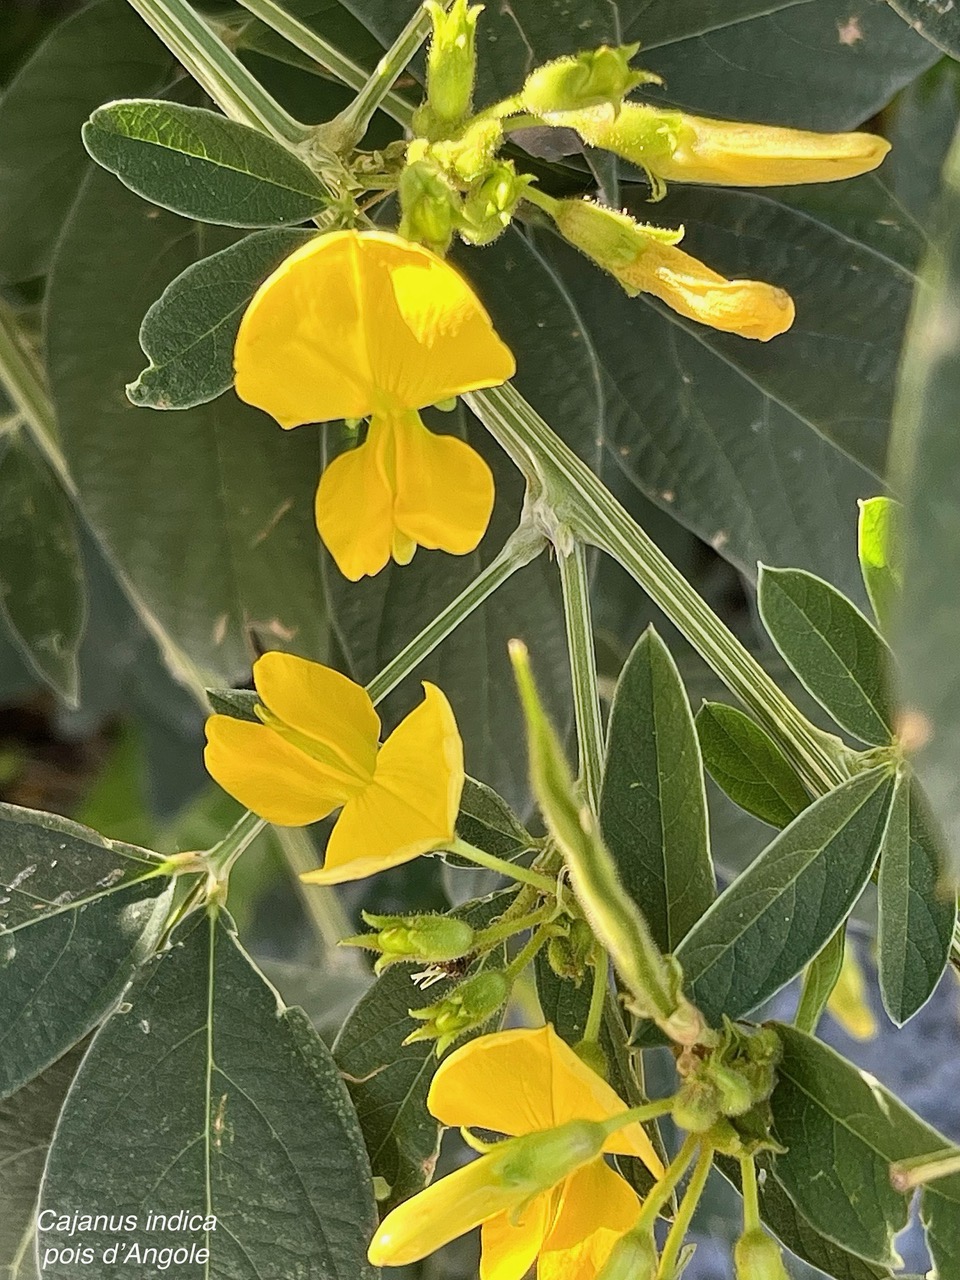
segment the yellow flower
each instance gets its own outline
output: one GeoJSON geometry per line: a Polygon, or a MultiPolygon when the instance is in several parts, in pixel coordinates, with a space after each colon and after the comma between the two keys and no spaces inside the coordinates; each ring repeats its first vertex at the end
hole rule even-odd
{"type": "Polygon", "coordinates": [[[286,654],[271,651],[254,663],[253,674],[261,705],[256,708],[261,724],[216,714],[206,722],[205,766],[218,783],[245,806],[272,823],[294,826],[312,823],[342,806],[328,843],[324,867],[301,877],[311,883],[331,883],[362,878],[448,844],[453,839],[464,775],[462,744],[450,705],[439,688],[424,682],[424,699],[379,747],[380,722],[367,691],[345,676],[325,666],[286,654]]]}
{"type": "Polygon", "coordinates": [[[854,949],[848,943],[845,947],[839,978],[827,1002],[827,1008],[848,1035],[857,1040],[869,1040],[877,1034],[877,1023],[869,1001],[865,976],[854,949]]]}
{"type": "Polygon", "coordinates": [[[572,126],[589,145],[612,151],[646,169],[657,180],[723,185],[762,186],[828,182],[853,177],[877,168],[891,148],[888,142],[877,135],[861,132],[822,133],[772,126],[710,119],[627,102],[617,116],[604,107],[552,116],[551,122],[572,126]]]}
{"type": "Polygon", "coordinates": [[[242,320],[235,347],[236,390],[240,398],[269,412],[285,429],[311,422],[371,418],[365,442],[331,462],[321,477],[316,500],[317,529],[342,572],[353,581],[381,570],[391,557],[407,564],[418,545],[464,555],[478,544],[489,521],[494,495],[492,474],[483,459],[461,439],[429,433],[418,416],[423,407],[505,381],[515,370],[514,360],[468,283],[448,264],[424,248],[386,232],[341,231],[319,236],[286,259],[257,291],[242,320]]]}
{"type": "Polygon", "coordinates": [[[493,1130],[519,1141],[499,1144],[484,1156],[399,1206],[384,1219],[370,1246],[369,1257],[374,1266],[400,1266],[422,1258],[478,1225],[482,1225],[480,1280],[520,1280],[536,1260],[538,1280],[595,1280],[617,1240],[635,1224],[641,1204],[632,1189],[603,1159],[603,1153],[636,1156],[658,1177],[663,1168],[641,1125],[632,1122],[606,1136],[593,1128],[629,1110],[611,1087],[585,1065],[548,1025],[537,1030],[512,1030],[475,1039],[451,1055],[436,1072],[428,1098],[428,1110],[445,1125],[493,1130]]]}

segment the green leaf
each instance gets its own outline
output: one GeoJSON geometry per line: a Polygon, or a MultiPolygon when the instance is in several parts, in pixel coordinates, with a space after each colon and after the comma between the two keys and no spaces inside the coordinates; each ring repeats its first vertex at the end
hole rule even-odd
{"type": "Polygon", "coordinates": [[[944,57],[899,93],[885,113],[885,134],[892,143],[892,150],[882,168],[883,179],[902,206],[924,226],[929,226],[931,214],[940,191],[943,164],[955,132],[960,111],[960,64],[944,57]]]}
{"type": "Polygon", "coordinates": [[[162,415],[131,407],[122,390],[143,361],[136,337],[143,314],[173,276],[232,238],[146,206],[105,174],[93,171],[61,237],[48,292],[47,332],[48,366],[65,449],[86,513],[115,566],[132,587],[139,605],[199,667],[210,683],[242,683],[258,650],[287,649],[318,660],[325,656],[327,633],[313,504],[320,461],[316,427],[284,433],[273,421],[229,395],[209,405],[162,415]]]}
{"type": "Polygon", "coordinates": [[[154,90],[173,69],[169,54],[145,23],[124,0],[106,0],[83,8],[60,23],[27,61],[0,98],[0,278],[19,282],[46,272],[54,242],[87,169],[87,159],[80,140],[80,128],[92,110],[108,99],[154,90]]]}
{"type": "Polygon", "coordinates": [[[703,704],[696,717],[696,727],[705,766],[718,785],[740,807],[772,826],[783,828],[810,803],[810,798],[795,771],[774,741],[745,713],[721,703],[709,702],[703,704]]]}
{"type": "MultiPolygon", "coordinates": [[[[356,1108],[374,1175],[383,1178],[390,1188],[388,1207],[422,1189],[431,1179],[439,1150],[440,1127],[425,1107],[431,1080],[439,1064],[433,1042],[402,1043],[416,1026],[407,1010],[444,997],[456,980],[437,982],[422,992],[411,982],[411,969],[403,964],[387,969],[359,1001],[344,1024],[333,1046],[334,1056],[349,1089],[356,1108]]],[[[497,918],[511,902],[511,895],[503,893],[459,907],[450,914],[480,928],[497,918]]]]}
{"type": "Polygon", "coordinates": [[[0,1105],[0,1167],[3,1171],[2,1200],[3,1213],[0,1217],[0,1272],[6,1280],[40,1280],[35,1256],[35,1217],[39,1189],[48,1147],[66,1093],[76,1073],[86,1045],[69,1052],[0,1105]]]}
{"type": "Polygon", "coordinates": [[[36,1076],[99,1023],[119,997],[134,971],[150,956],[159,938],[169,906],[169,880],[155,874],[159,861],[141,849],[104,840],[95,833],[54,815],[2,805],[0,809],[0,1032],[6,1047],[0,1063],[0,1097],[5,1097],[36,1076]]]}
{"type": "MultiPolygon", "coordinates": [[[[774,1157],[774,1173],[798,1210],[824,1237],[855,1254],[881,1266],[897,1266],[893,1236],[906,1225],[909,1214],[909,1198],[893,1190],[889,1175],[890,1163],[942,1150],[949,1144],[878,1083],[817,1040],[789,1026],[775,1023],[785,1051],[778,1069],[778,1082],[771,1099],[776,1137],[788,1150],[774,1157]]],[[[924,1192],[925,1211],[930,1212],[931,1193],[936,1186],[933,1212],[938,1224],[948,1228],[947,1212],[960,1219],[960,1175],[938,1181],[924,1192]]],[[[947,1280],[949,1270],[941,1271],[942,1279],[947,1280]]]]}
{"type": "Polygon", "coordinates": [[[940,50],[956,58],[960,56],[960,15],[952,5],[932,4],[927,0],[888,0],[892,7],[901,15],[911,28],[940,50]]]}
{"type": "Polygon", "coordinates": [[[329,195],[319,178],[284,146],[259,131],[202,108],[149,99],[132,99],[108,104],[94,112],[82,130],[83,142],[93,159],[139,195],[184,217],[236,227],[274,227],[303,222],[322,212],[329,195]]]}
{"type": "Polygon", "coordinates": [[[151,363],[127,389],[128,398],[136,405],[158,409],[186,409],[214,399],[234,385],[233,349],[242,316],[260,284],[290,254],[313,237],[315,233],[296,229],[272,229],[253,234],[193,264],[172,281],[147,312],[140,330],[140,344],[151,363]]]}
{"type": "Polygon", "coordinates": [[[843,728],[864,742],[880,745],[889,743],[892,735],[892,714],[886,689],[889,655],[885,642],[862,614],[834,588],[814,575],[798,570],[782,570],[761,566],[758,585],[758,604],[764,625],[785,660],[807,689],[843,728]]]}
{"type": "Polygon", "coordinates": [[[868,881],[877,858],[893,786],[886,768],[879,768],[856,776],[806,808],[716,900],[676,951],[688,993],[712,1024],[725,1014],[734,1020],[750,1012],[792,979],[815,957],[844,921],[868,881]]]}
{"type": "Polygon", "coordinates": [[[945,1280],[960,1272],[960,1183],[955,1177],[946,1182],[940,1181],[931,1184],[924,1189],[921,1200],[921,1219],[927,1232],[927,1244],[934,1266],[931,1280],[945,1280]]]}
{"type": "Polygon", "coordinates": [[[903,602],[894,626],[904,737],[912,751],[912,764],[945,837],[946,871],[954,885],[960,882],[960,791],[956,784],[960,751],[960,664],[957,660],[957,638],[960,621],[956,585],[960,578],[960,511],[955,500],[960,484],[960,446],[955,425],[960,404],[960,368],[953,342],[946,340],[960,322],[960,140],[954,140],[944,172],[944,184],[937,212],[939,231],[923,273],[924,286],[919,292],[904,354],[891,457],[895,480],[903,501],[903,602]]]}
{"type": "Polygon", "coordinates": [[[602,834],[614,859],[622,884],[643,912],[659,948],[672,952],[713,901],[716,890],[708,839],[706,801],[699,745],[685,691],[671,654],[654,630],[649,627],[638,641],[621,674],[611,710],[599,815],[602,834]]]}
{"type": "Polygon", "coordinates": [[[903,583],[900,524],[902,509],[899,503],[889,498],[879,497],[860,502],[858,530],[858,551],[863,579],[877,621],[883,631],[887,631],[901,595],[903,583]]]}
{"type": "Polygon", "coordinates": [[[878,883],[879,894],[878,965],[881,995],[888,1014],[898,1027],[910,1019],[930,998],[948,964],[957,912],[955,894],[943,894],[939,876],[944,859],[939,837],[928,811],[922,794],[915,781],[906,772],[898,777],[888,826],[883,842],[878,883]]]}
{"type": "MultiPolygon", "coordinates": [[[[106,1023],[89,1050],[60,1120],[50,1152],[42,1192],[42,1206],[64,1210],[109,1205],[110,1214],[137,1214],[140,1229],[122,1239],[119,1263],[109,1270],[118,1280],[144,1276],[144,1265],[124,1262],[126,1245],[192,1244],[211,1249],[206,1274],[242,1280],[278,1280],[298,1272],[322,1280],[374,1280],[365,1254],[376,1220],[369,1169],[351,1102],[329,1053],[300,1009],[284,1009],[237,943],[229,922],[198,914],[181,927],[171,949],[158,956],[128,993],[128,1003],[106,1023]],[[217,1230],[162,1238],[144,1229],[146,1212],[172,1213],[181,1209],[217,1215],[217,1230]],[[135,1152],[135,1159],[117,1159],[118,1151],[135,1152]]],[[[89,1232],[83,1241],[99,1252],[116,1238],[114,1233],[89,1232]]],[[[59,1263],[56,1270],[66,1280],[89,1275],[89,1267],[59,1263]]],[[[43,1235],[40,1246],[63,1244],[56,1235],[43,1235]]]]}
{"type": "Polygon", "coordinates": [[[206,689],[206,693],[213,713],[226,715],[254,723],[262,723],[254,710],[259,703],[259,698],[255,690],[241,689],[206,689]]]}
{"type": "Polygon", "coordinates": [[[513,859],[534,848],[536,843],[504,800],[488,786],[467,776],[464,784],[456,826],[458,835],[470,844],[501,858],[513,859]]]}
{"type": "Polygon", "coordinates": [[[841,974],[846,946],[845,927],[841,926],[820,952],[810,963],[804,976],[802,991],[794,1021],[798,1028],[811,1034],[815,1032],[841,974]]]}
{"type": "Polygon", "coordinates": [[[84,577],[72,505],[52,471],[23,433],[18,431],[0,452],[0,491],[4,496],[0,509],[0,610],[31,668],[70,706],[78,705],[78,672],[77,653],[84,627],[86,608],[84,577]]]}

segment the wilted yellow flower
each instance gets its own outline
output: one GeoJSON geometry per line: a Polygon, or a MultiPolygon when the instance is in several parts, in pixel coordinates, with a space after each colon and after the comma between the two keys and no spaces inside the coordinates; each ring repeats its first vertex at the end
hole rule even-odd
{"type": "Polygon", "coordinates": [[[512,1139],[398,1207],[382,1221],[368,1252],[373,1265],[400,1266],[422,1258],[478,1225],[482,1225],[481,1280],[520,1280],[536,1261],[538,1280],[595,1280],[617,1240],[635,1224],[641,1205],[634,1191],[603,1159],[603,1153],[637,1156],[659,1177],[663,1168],[641,1125],[631,1121],[614,1131],[615,1121],[629,1110],[610,1086],[590,1070],[548,1025],[538,1030],[513,1030],[477,1038],[452,1054],[436,1073],[428,1097],[428,1110],[445,1125],[478,1128],[506,1134],[512,1139]]]}
{"type": "Polygon", "coordinates": [[[839,977],[827,1003],[827,1009],[853,1039],[864,1040],[870,1039],[877,1034],[877,1022],[869,1001],[865,976],[854,949],[848,944],[845,948],[839,977]]]}
{"type": "Polygon", "coordinates": [[[861,132],[822,133],[765,125],[717,120],[626,102],[617,116],[605,106],[551,116],[551,122],[574,128],[589,145],[609,150],[648,170],[655,180],[722,185],[763,186],[826,182],[853,177],[877,168],[891,148],[888,142],[877,135],[861,132]]]}
{"type": "Polygon", "coordinates": [[[435,435],[424,427],[418,411],[426,406],[505,381],[515,370],[514,360],[468,283],[448,264],[428,250],[387,232],[342,231],[319,236],[285,260],[257,291],[242,320],[235,347],[236,390],[240,398],[269,412],[285,429],[311,422],[371,418],[367,437],[359,447],[338,456],[324,471],[317,491],[316,517],[319,533],[344,575],[353,580],[380,571],[391,557],[407,564],[418,545],[462,555],[475,548],[487,527],[495,495],[489,467],[471,447],[456,437],[435,435]]]}
{"type": "Polygon", "coordinates": [[[207,719],[205,761],[208,771],[223,788],[259,816],[281,825],[300,826],[319,820],[342,806],[329,840],[324,867],[301,877],[311,883],[331,883],[362,878],[448,844],[453,839],[464,775],[462,744],[450,705],[439,688],[424,682],[424,699],[379,747],[380,722],[367,691],[350,679],[326,666],[284,653],[270,652],[257,660],[252,671],[260,703],[256,708],[261,724],[217,714],[207,719]]]}
{"type": "Polygon", "coordinates": [[[793,301],[784,290],[767,283],[750,280],[729,280],[676,246],[683,233],[638,224],[627,215],[584,200],[556,200],[540,198],[564,237],[613,275],[631,296],[641,292],[653,294],[678,313],[722,331],[735,333],[743,337],[766,341],[789,329],[796,315],[793,301]]]}

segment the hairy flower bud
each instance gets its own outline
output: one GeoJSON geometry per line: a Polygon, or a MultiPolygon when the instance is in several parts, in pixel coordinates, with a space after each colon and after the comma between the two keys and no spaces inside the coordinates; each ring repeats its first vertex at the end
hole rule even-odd
{"type": "Polygon", "coordinates": [[[618,1241],[596,1280],[656,1280],[659,1261],[653,1230],[649,1228],[629,1232],[618,1241]]]}
{"type": "Polygon", "coordinates": [[[472,184],[463,201],[460,234],[466,242],[479,245],[490,243],[508,226],[515,210],[531,180],[530,176],[517,174],[511,161],[502,161],[493,166],[484,177],[472,184]]]}
{"type": "Polygon", "coordinates": [[[401,916],[377,915],[362,911],[363,920],[378,931],[343,939],[341,945],[359,946],[382,953],[375,966],[377,974],[393,963],[404,961],[422,963],[433,963],[455,959],[467,954],[472,947],[475,934],[473,929],[467,922],[448,916],[434,915],[401,916]]]}
{"type": "Polygon", "coordinates": [[[520,98],[524,110],[535,115],[548,116],[553,113],[573,111],[606,105],[616,111],[627,93],[639,84],[647,82],[661,83],[660,78],[652,74],[631,69],[629,63],[640,47],[639,42],[619,47],[605,46],[560,58],[535,69],[528,77],[521,91],[520,98]]]}
{"type": "Polygon", "coordinates": [[[450,246],[455,226],[460,216],[460,200],[459,195],[439,168],[428,160],[420,160],[408,165],[401,175],[398,190],[402,215],[398,234],[405,239],[420,244],[442,256],[450,246]]]}
{"type": "Polygon", "coordinates": [[[438,1057],[462,1034],[482,1026],[503,1004],[509,995],[510,985],[502,970],[490,969],[476,974],[462,982],[442,999],[425,1008],[409,1010],[410,1016],[424,1024],[407,1037],[404,1044],[433,1039],[436,1043],[438,1057]]]}
{"type": "Polygon", "coordinates": [[[427,62],[427,102],[415,118],[415,128],[430,138],[450,137],[470,112],[476,69],[475,34],[477,20],[484,6],[469,4],[469,0],[455,0],[448,10],[437,0],[425,0],[424,7],[431,16],[433,27],[427,62]]]}
{"type": "Polygon", "coordinates": [[[734,1257],[737,1280],[789,1280],[789,1276],[783,1262],[781,1249],[778,1243],[758,1227],[746,1231],[737,1241],[734,1250],[734,1257]]]}
{"type": "Polygon", "coordinates": [[[558,976],[574,982],[577,987],[581,985],[595,942],[595,938],[592,930],[586,920],[578,919],[571,922],[568,932],[551,938],[547,950],[547,959],[553,971],[558,976]]]}

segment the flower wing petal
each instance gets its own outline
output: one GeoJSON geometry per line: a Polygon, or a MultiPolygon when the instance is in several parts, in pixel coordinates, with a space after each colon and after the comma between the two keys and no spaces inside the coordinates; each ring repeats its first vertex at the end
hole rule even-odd
{"type": "Polygon", "coordinates": [[[365,877],[442,846],[453,838],[464,778],[462,744],[453,713],[443,693],[434,685],[424,682],[425,700],[402,721],[379,751],[373,782],[345,805],[329,840],[323,869],[303,877],[313,883],[330,883],[365,877]]]}
{"type": "Polygon", "coordinates": [[[230,794],[262,818],[280,825],[301,826],[319,820],[343,802],[342,791],[331,783],[322,765],[285,741],[267,726],[215,714],[206,721],[207,746],[203,755],[208,772],[230,794]]]}
{"type": "Polygon", "coordinates": [[[537,1197],[525,1207],[514,1222],[514,1214],[505,1213],[489,1219],[481,1226],[481,1242],[480,1280],[523,1280],[538,1255],[554,1215],[554,1196],[549,1193],[537,1197]]]}
{"type": "Polygon", "coordinates": [[[259,658],[252,669],[258,696],[270,712],[286,725],[305,735],[343,759],[361,776],[373,777],[380,732],[380,721],[369,695],[363,687],[336,670],[294,655],[272,650],[259,658]]]}
{"type": "Polygon", "coordinates": [[[617,1240],[634,1226],[641,1208],[639,1199],[629,1185],[601,1159],[589,1163],[568,1177],[563,1186],[554,1224],[541,1249],[537,1274],[538,1280],[596,1280],[617,1240]]]}
{"type": "Polygon", "coordinates": [[[465,555],[477,546],[486,530],[494,504],[494,481],[489,466],[469,444],[454,436],[433,434],[416,418],[397,422],[395,430],[396,499],[394,513],[395,526],[408,538],[429,549],[441,549],[455,555],[465,555]]]}
{"type": "MultiPolygon", "coordinates": [[[[609,1084],[588,1067],[548,1024],[542,1028],[509,1030],[475,1038],[446,1058],[435,1073],[428,1097],[428,1110],[446,1126],[483,1128],[517,1137],[578,1119],[603,1120],[628,1110],[626,1105],[609,1084]]],[[[663,1171],[661,1163],[641,1125],[631,1124],[610,1137],[603,1148],[610,1153],[638,1156],[657,1176],[663,1171]]]]}
{"type": "Polygon", "coordinates": [[[368,415],[375,406],[375,384],[370,365],[369,330],[378,320],[366,310],[367,300],[359,270],[358,232],[344,231],[320,235],[289,256],[258,289],[242,318],[234,350],[237,395],[269,413],[284,427],[368,415]]]}
{"type": "Polygon", "coordinates": [[[316,495],[315,516],[318,532],[341,573],[351,581],[377,574],[389,561],[395,533],[393,489],[385,470],[383,456],[385,425],[375,421],[371,425],[367,440],[358,447],[342,453],[328,464],[321,475],[316,495]]]}

